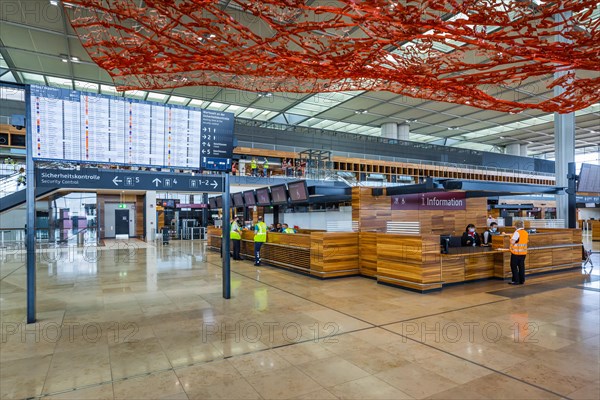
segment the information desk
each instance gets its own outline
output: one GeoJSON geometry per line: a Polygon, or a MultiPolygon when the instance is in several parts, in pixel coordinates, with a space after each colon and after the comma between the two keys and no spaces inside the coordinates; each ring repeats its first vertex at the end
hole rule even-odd
{"type": "MultiPolygon", "coordinates": [[[[329,278],[355,275],[359,275],[358,233],[352,232],[333,232],[313,231],[309,233],[299,234],[267,233],[267,242],[261,247],[261,259],[263,263],[294,270],[322,278],[329,278]]],[[[242,231],[241,254],[248,260],[254,260],[254,235],[252,231],[242,231]]],[[[208,227],[208,246],[216,250],[221,248],[221,230],[213,227],[208,227]]]]}
{"type": "MultiPolygon", "coordinates": [[[[360,266],[361,274],[374,277],[380,282],[423,292],[442,288],[445,284],[492,278],[506,279],[511,277],[509,244],[510,235],[493,236],[491,247],[469,247],[451,248],[448,254],[440,254],[439,235],[407,235],[366,232],[360,232],[360,266]]],[[[528,254],[525,265],[527,275],[531,274],[577,267],[581,267],[581,229],[551,229],[539,229],[537,234],[530,234],[528,254]]]]}
{"type": "MultiPolygon", "coordinates": [[[[526,275],[531,274],[556,270],[566,269],[576,267],[581,267],[582,257],[582,233],[581,229],[564,229],[538,228],[537,233],[529,235],[528,252],[525,262],[525,269],[526,275]]],[[[505,249],[495,258],[495,271],[494,276],[500,278],[509,278],[512,276],[510,266],[510,235],[494,236],[492,239],[492,246],[496,249],[505,249]]]]}

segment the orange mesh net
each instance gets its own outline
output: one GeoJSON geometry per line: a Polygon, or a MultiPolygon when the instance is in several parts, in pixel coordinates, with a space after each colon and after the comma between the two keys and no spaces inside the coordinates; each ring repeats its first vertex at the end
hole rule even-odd
{"type": "Polygon", "coordinates": [[[74,0],[64,4],[71,23],[93,60],[110,74],[119,90],[172,88],[186,86],[211,85],[250,91],[311,93],[360,90],[392,92],[410,97],[462,104],[508,112],[517,112],[527,109],[566,113],[581,109],[600,101],[600,27],[596,0],[527,1],[523,0],[306,1],[294,0],[202,0],[138,1],[74,0]]]}

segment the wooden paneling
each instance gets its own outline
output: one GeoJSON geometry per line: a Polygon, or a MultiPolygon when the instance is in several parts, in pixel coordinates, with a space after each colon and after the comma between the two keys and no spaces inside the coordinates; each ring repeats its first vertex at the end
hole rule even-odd
{"type": "Polygon", "coordinates": [[[338,276],[357,275],[359,272],[359,253],[358,240],[359,234],[355,232],[347,233],[338,233],[314,232],[310,235],[311,241],[310,256],[310,264],[311,274],[324,278],[329,277],[338,276]]]}
{"type": "Polygon", "coordinates": [[[450,283],[461,282],[465,280],[465,263],[463,257],[452,257],[442,256],[442,279],[445,284],[450,283]]]}
{"type": "Polygon", "coordinates": [[[493,277],[494,273],[494,252],[485,252],[487,253],[475,254],[469,254],[464,258],[465,262],[465,281],[489,278],[493,277]]]}
{"type": "MultiPolygon", "coordinates": [[[[144,219],[144,201],[145,195],[137,195],[135,201],[136,209],[135,213],[136,229],[136,236],[139,238],[144,238],[144,232],[145,228],[144,219]]],[[[153,212],[153,209],[150,211],[153,212]]]]}
{"type": "Polygon", "coordinates": [[[377,276],[377,234],[373,232],[359,232],[359,266],[361,275],[372,277],[377,276]]]}
{"type": "Polygon", "coordinates": [[[439,241],[439,237],[432,235],[420,235],[414,236],[391,234],[377,234],[377,277],[379,281],[399,286],[403,286],[425,291],[440,288],[442,280],[441,273],[439,241]]]}
{"type": "Polygon", "coordinates": [[[470,222],[478,226],[485,226],[487,219],[487,200],[483,198],[466,198],[466,209],[462,211],[428,210],[391,210],[391,197],[385,195],[376,197],[371,195],[371,188],[355,187],[352,191],[353,221],[358,221],[361,232],[370,231],[385,232],[387,221],[400,222],[419,221],[421,225],[420,234],[444,234],[461,235],[470,222]]]}

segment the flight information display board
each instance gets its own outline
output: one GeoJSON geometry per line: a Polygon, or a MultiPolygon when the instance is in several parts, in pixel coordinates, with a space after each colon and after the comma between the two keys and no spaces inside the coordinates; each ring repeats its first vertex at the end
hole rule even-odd
{"type": "Polygon", "coordinates": [[[31,84],[31,113],[33,133],[31,137],[34,159],[41,160],[120,165],[162,167],[188,169],[215,169],[226,170],[230,168],[233,149],[233,114],[208,110],[202,110],[181,106],[148,102],[140,100],[54,88],[31,84]],[[202,161],[202,154],[211,156],[217,167],[213,168],[213,163],[202,161]]]}

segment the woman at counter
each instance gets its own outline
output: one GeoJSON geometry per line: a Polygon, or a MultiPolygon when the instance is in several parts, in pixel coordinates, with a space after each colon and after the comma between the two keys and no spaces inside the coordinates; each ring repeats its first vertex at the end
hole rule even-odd
{"type": "Polygon", "coordinates": [[[469,224],[466,228],[466,229],[461,238],[461,245],[464,246],[479,246],[481,245],[481,241],[479,236],[476,232],[475,226],[473,224],[469,224]]]}

